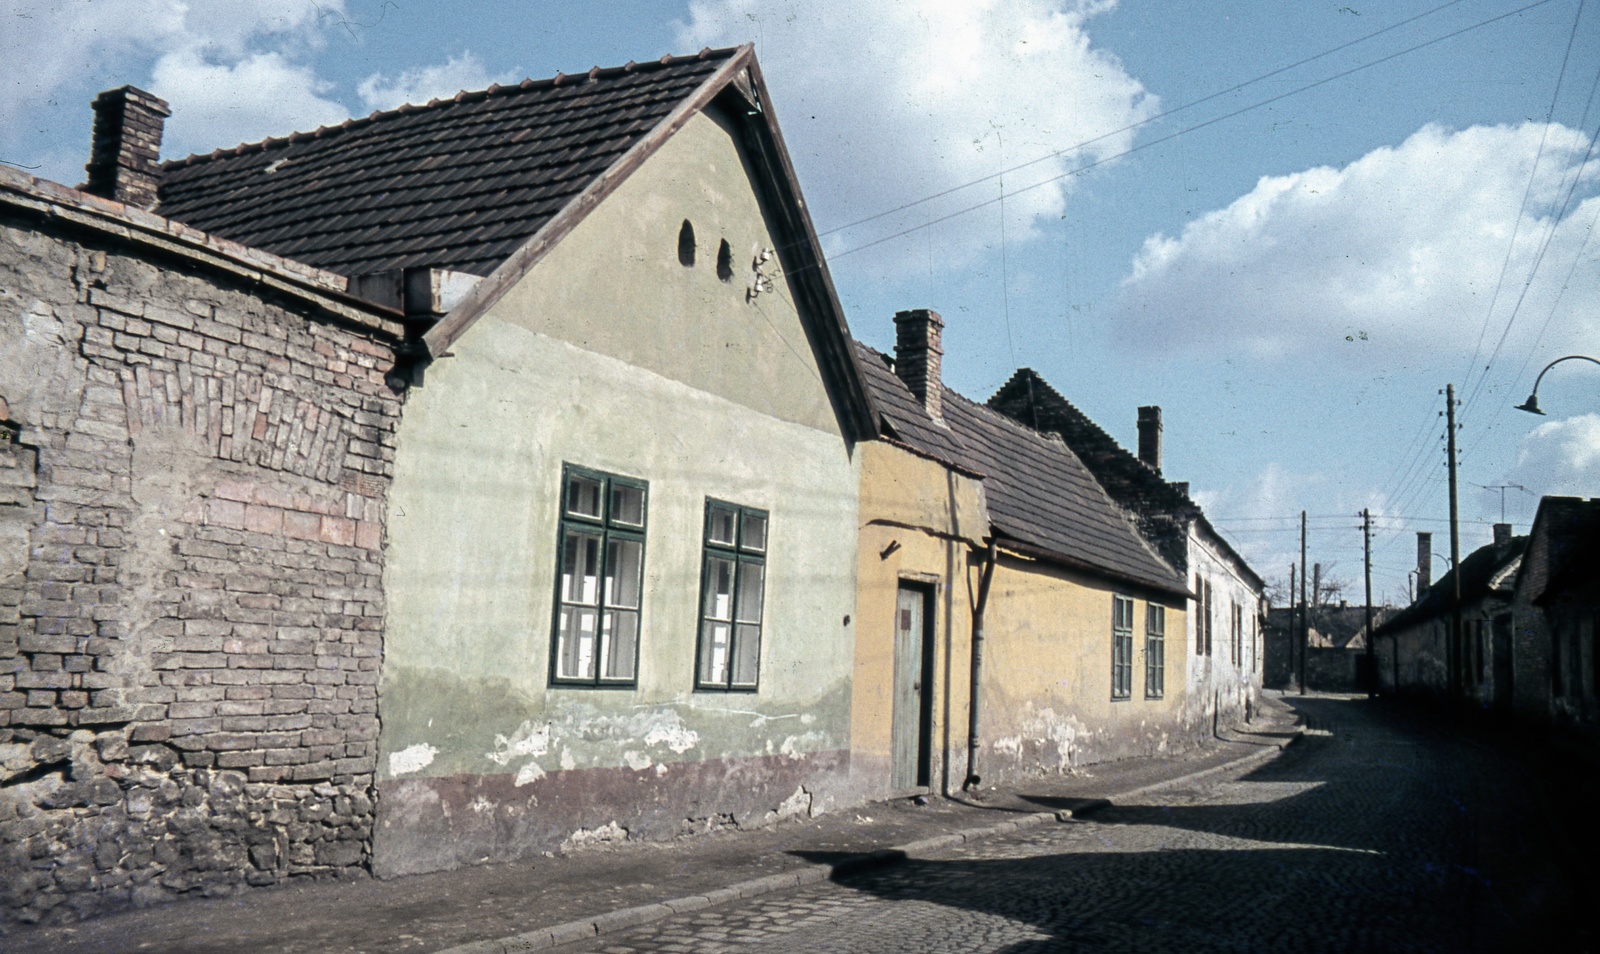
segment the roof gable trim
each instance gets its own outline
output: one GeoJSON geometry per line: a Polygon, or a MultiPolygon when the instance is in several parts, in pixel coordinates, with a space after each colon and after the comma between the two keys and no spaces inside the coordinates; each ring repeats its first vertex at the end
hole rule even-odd
{"type": "Polygon", "coordinates": [[[595,179],[489,275],[448,314],[425,333],[421,339],[429,357],[439,357],[514,286],[609,195],[723,89],[750,66],[754,45],[745,44],[656,126],[595,179]]]}

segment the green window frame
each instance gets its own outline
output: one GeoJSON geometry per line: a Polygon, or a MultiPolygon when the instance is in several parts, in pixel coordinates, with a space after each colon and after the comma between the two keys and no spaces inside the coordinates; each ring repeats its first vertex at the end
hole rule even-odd
{"type": "Polygon", "coordinates": [[[1131,682],[1133,663],[1133,643],[1132,632],[1134,616],[1134,600],[1114,594],[1113,601],[1112,656],[1112,700],[1131,699],[1131,682]]]}
{"type": "Polygon", "coordinates": [[[1158,700],[1164,696],[1165,664],[1165,607],[1147,603],[1146,614],[1145,675],[1145,697],[1158,700]]]}
{"type": "Polygon", "coordinates": [[[705,509],[703,566],[695,674],[695,689],[754,692],[759,690],[760,656],[764,625],[765,567],[770,538],[770,515],[768,511],[708,498],[705,509]]]}
{"type": "Polygon", "coordinates": [[[629,687],[637,685],[639,647],[642,628],[643,573],[649,493],[648,482],[564,463],[560,495],[560,514],[556,554],[555,593],[549,682],[554,686],[629,687]]]}

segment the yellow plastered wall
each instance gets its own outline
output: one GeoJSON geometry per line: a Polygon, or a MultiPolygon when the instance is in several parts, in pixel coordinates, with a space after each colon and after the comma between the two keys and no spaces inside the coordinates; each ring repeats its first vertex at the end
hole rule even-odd
{"type": "Polygon", "coordinates": [[[935,586],[932,789],[939,791],[958,790],[964,774],[972,610],[978,573],[969,570],[970,558],[988,524],[980,481],[892,445],[874,441],[861,446],[861,515],[854,679],[852,690],[852,778],[867,794],[888,794],[890,783],[894,672],[894,618],[898,588],[903,580],[935,586]]]}
{"type": "Polygon", "coordinates": [[[1183,708],[1188,646],[1185,642],[1185,615],[1177,599],[1165,604],[1165,688],[1159,699],[1145,695],[1147,596],[1052,565],[1002,552],[987,606],[982,708],[983,736],[980,773],[986,779],[1065,771],[1075,765],[1169,750],[1185,743],[1178,729],[1183,708]],[[1132,691],[1128,699],[1112,699],[1112,618],[1114,594],[1134,599],[1132,691]]]}

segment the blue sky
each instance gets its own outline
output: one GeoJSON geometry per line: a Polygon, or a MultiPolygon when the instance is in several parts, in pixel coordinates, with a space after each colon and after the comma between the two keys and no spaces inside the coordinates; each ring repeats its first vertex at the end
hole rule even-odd
{"type": "Polygon", "coordinates": [[[1600,158],[1588,154],[1599,120],[1600,2],[1502,0],[1250,0],[1198,3],[1029,0],[712,0],[586,4],[496,1],[431,4],[365,1],[3,0],[0,54],[13,68],[0,90],[0,160],[71,185],[81,181],[94,93],[131,82],[172,102],[165,157],[258,139],[465,89],[754,40],[854,334],[888,349],[895,309],[932,306],[946,317],[946,382],[981,400],[1021,365],[1033,367],[1129,447],[1139,404],[1164,406],[1167,477],[1190,482],[1210,515],[1268,578],[1286,576],[1302,508],[1311,513],[1311,553],[1360,600],[1360,508],[1377,516],[1375,589],[1402,599],[1417,529],[1436,532],[1435,552],[1448,552],[1440,390],[1452,382],[1461,390],[1463,552],[1483,543],[1501,512],[1525,533],[1539,493],[1600,494],[1600,368],[1572,361],[1551,372],[1539,391],[1547,419],[1514,412],[1546,361],[1573,352],[1600,354],[1600,158]]]}

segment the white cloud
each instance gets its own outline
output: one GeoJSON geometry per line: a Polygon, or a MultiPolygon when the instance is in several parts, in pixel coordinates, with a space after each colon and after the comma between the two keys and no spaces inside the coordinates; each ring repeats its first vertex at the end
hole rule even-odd
{"type": "MultiPolygon", "coordinates": [[[[1479,339],[1514,230],[1517,238],[1485,343],[1485,357],[1498,339],[1589,145],[1583,133],[1557,125],[1550,126],[1523,225],[1515,226],[1545,126],[1528,124],[1450,130],[1427,125],[1398,146],[1378,149],[1342,168],[1320,167],[1285,176],[1263,177],[1251,193],[1190,223],[1176,239],[1161,233],[1148,239],[1132,265],[1115,312],[1124,339],[1144,347],[1205,348],[1287,358],[1315,348],[1321,356],[1343,354],[1388,360],[1420,350],[1466,360],[1479,339]]],[[[1600,197],[1574,203],[1560,222],[1507,343],[1510,354],[1524,354],[1548,316],[1600,207],[1600,197]]],[[[1600,317],[1573,304],[1600,296],[1600,241],[1585,248],[1547,345],[1552,347],[1600,332],[1600,317]]],[[[1600,163],[1590,164],[1577,196],[1591,191],[1600,163]]]]}
{"type": "Polygon", "coordinates": [[[1542,495],[1600,496],[1600,413],[1587,414],[1543,423],[1524,437],[1519,448],[1515,467],[1502,483],[1521,484],[1542,495]]]}
{"type": "MultiPolygon", "coordinates": [[[[1111,54],[1092,46],[1084,24],[1114,4],[1085,0],[796,0],[779,6],[751,0],[691,0],[689,22],[678,31],[683,48],[733,45],[753,38],[820,229],[842,225],[1128,126],[1155,113],[1157,103],[1111,54]]],[[[999,183],[992,181],[836,236],[827,243],[835,253],[999,195],[999,183]]],[[[1072,180],[1063,179],[1006,199],[1009,239],[1026,238],[1040,221],[1060,215],[1072,180]]],[[[1134,133],[1121,131],[1069,156],[1052,158],[1004,177],[1007,194],[1129,148],[1134,133]]],[[[934,241],[957,260],[998,239],[995,206],[935,226],[934,241]]],[[[919,235],[914,243],[926,257],[926,239],[919,235]]],[[[896,264],[875,255],[882,268],[896,264]]]]}
{"type": "Polygon", "coordinates": [[[191,50],[163,56],[155,66],[151,91],[171,102],[174,114],[167,122],[163,151],[166,157],[180,157],[190,152],[200,152],[337,123],[349,116],[344,106],[324,96],[330,85],[318,79],[310,66],[294,64],[277,52],[252,54],[233,64],[210,63],[191,50]]]}
{"type": "MultiPolygon", "coordinates": [[[[304,106],[311,111],[291,128],[328,120],[335,115],[311,69],[297,64],[302,54],[321,45],[327,31],[344,22],[343,0],[232,0],[228,3],[178,0],[21,0],[7,7],[5,29],[0,31],[0,62],[27,65],[10,71],[0,90],[0,154],[14,161],[24,157],[19,145],[35,124],[52,111],[54,96],[127,83],[146,85],[171,103],[175,114],[168,127],[187,149],[210,149],[290,129],[271,116],[304,106]],[[220,104],[223,95],[237,98],[237,109],[220,104]],[[197,111],[207,114],[199,118],[184,115],[197,111]],[[280,96],[281,107],[268,101],[280,96]]],[[[81,158],[61,169],[53,159],[42,175],[74,180],[81,158]]]]}
{"type": "Polygon", "coordinates": [[[434,98],[444,99],[454,96],[458,91],[483,89],[494,83],[508,84],[517,80],[514,72],[506,72],[490,77],[479,59],[469,50],[457,56],[453,56],[445,63],[404,71],[394,78],[378,73],[371,74],[358,85],[358,94],[367,110],[388,110],[407,103],[424,104],[434,98]]]}

